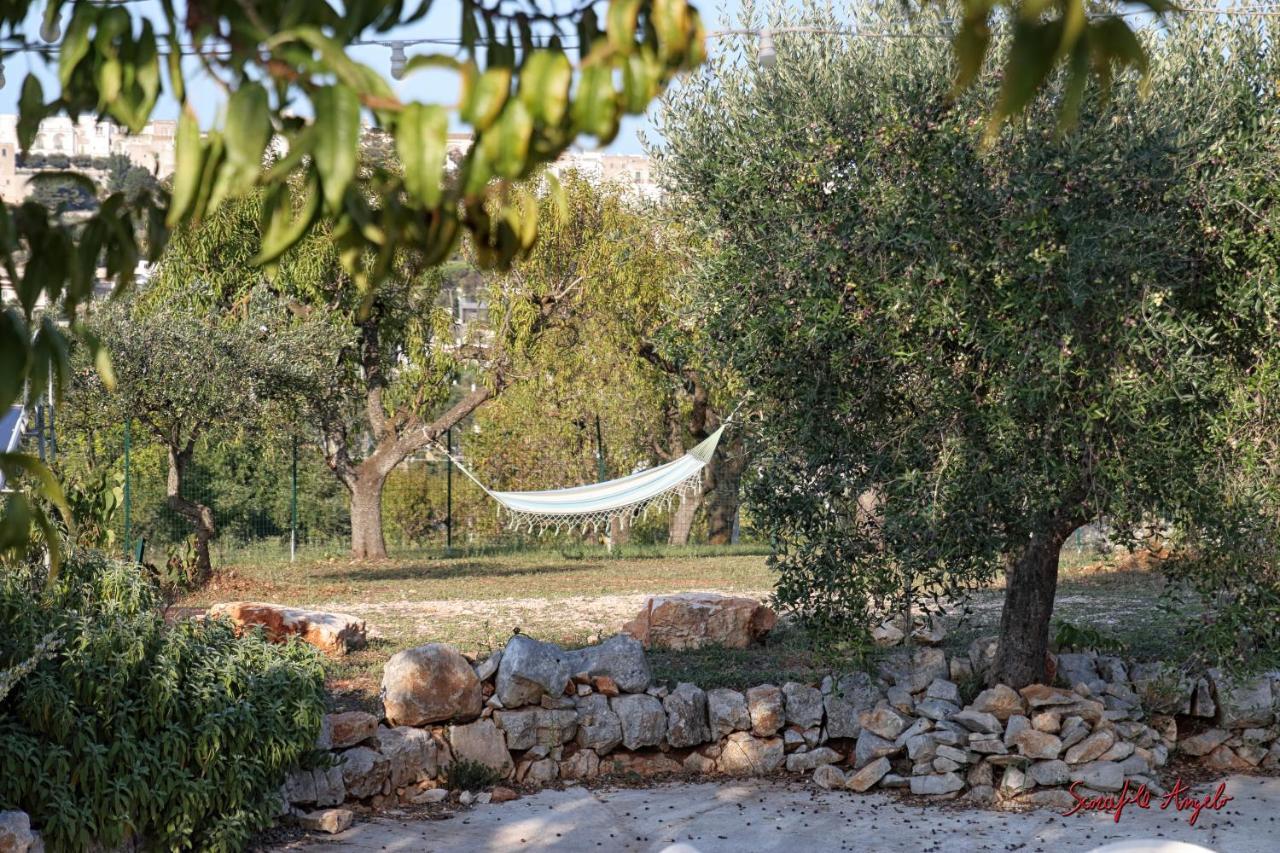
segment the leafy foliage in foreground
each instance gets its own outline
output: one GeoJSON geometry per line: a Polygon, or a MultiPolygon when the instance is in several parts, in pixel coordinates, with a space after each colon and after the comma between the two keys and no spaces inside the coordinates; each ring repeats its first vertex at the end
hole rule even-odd
{"type": "Polygon", "coordinates": [[[323,717],[323,675],[316,651],[300,643],[276,647],[254,637],[237,639],[226,622],[163,624],[158,590],[134,565],[81,556],[66,562],[59,577],[37,592],[33,577],[15,570],[0,574],[0,670],[30,660],[38,644],[54,633],[62,644],[36,664],[0,703],[0,807],[26,810],[52,850],[84,850],[95,840],[109,849],[135,836],[156,849],[236,850],[244,846],[252,833],[271,824],[278,810],[276,793],[287,770],[311,751],[323,717]]]}
{"type": "Polygon", "coordinates": [[[779,546],[780,602],[846,636],[908,600],[956,594],[1008,570],[999,673],[1014,684],[1043,676],[1060,546],[1078,525],[1103,519],[1126,546],[1163,526],[1174,554],[1165,568],[1217,615],[1203,639],[1229,659],[1257,662],[1280,649],[1280,589],[1274,569],[1280,544],[1275,406],[1280,384],[1280,198],[1272,167],[1280,142],[1280,53],[1263,26],[1220,26],[1185,20],[1150,45],[1152,96],[1131,78],[1085,96],[1075,132],[1057,134],[1056,113],[1067,83],[1058,79],[1030,109],[1026,125],[983,149],[981,131],[997,86],[981,80],[958,101],[945,83],[953,57],[929,41],[858,40],[811,44],[766,75],[715,60],[704,76],[672,97],[664,121],[667,180],[718,252],[699,267],[709,332],[762,404],[757,504],[779,546]]]}

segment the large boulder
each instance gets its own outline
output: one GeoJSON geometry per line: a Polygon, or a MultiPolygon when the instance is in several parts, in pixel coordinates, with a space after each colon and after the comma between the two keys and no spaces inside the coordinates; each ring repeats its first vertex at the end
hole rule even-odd
{"type": "Polygon", "coordinates": [[[238,601],[215,604],[208,609],[207,616],[211,618],[225,618],[233,623],[238,634],[260,628],[269,642],[283,642],[295,637],[333,655],[343,655],[352,650],[363,648],[368,640],[364,621],[347,614],[305,610],[267,603],[238,601]]]}
{"type": "Polygon", "coordinates": [[[696,649],[708,646],[721,646],[729,648],[746,648],[764,638],[776,623],[777,617],[772,609],[753,599],[709,593],[680,593],[649,598],[636,618],[623,626],[623,630],[641,643],[645,648],[696,649]]]}
{"type": "Polygon", "coordinates": [[[620,633],[597,645],[566,652],[565,657],[572,676],[604,677],[611,678],[622,692],[641,693],[651,684],[651,674],[643,647],[634,637],[620,633]]]}
{"type": "Polygon", "coordinates": [[[478,717],[482,709],[481,683],[469,662],[452,647],[442,644],[428,644],[399,652],[392,656],[383,669],[382,691],[385,716],[392,726],[408,725],[413,726],[449,720],[465,721],[478,717]]]}
{"type": "Polygon", "coordinates": [[[611,698],[611,708],[620,720],[623,745],[629,750],[635,750],[647,746],[656,746],[661,742],[666,731],[667,715],[662,703],[655,697],[645,694],[627,694],[611,698]]]}
{"type": "Polygon", "coordinates": [[[504,734],[491,719],[483,719],[464,725],[453,725],[448,728],[448,739],[454,761],[470,761],[485,765],[505,777],[511,774],[514,766],[506,745],[504,734]]]}
{"type": "Polygon", "coordinates": [[[529,749],[537,745],[552,747],[572,741],[578,731],[578,715],[575,709],[548,709],[539,707],[514,710],[499,710],[494,712],[493,718],[498,726],[505,732],[507,748],[513,750],[529,749]]]}
{"type": "Polygon", "coordinates": [[[518,633],[508,641],[504,649],[495,684],[495,694],[504,707],[511,708],[537,703],[542,695],[559,696],[571,678],[571,670],[565,652],[557,645],[538,641],[518,633]]]}
{"type": "Polygon", "coordinates": [[[805,728],[821,725],[824,713],[823,696],[820,689],[788,681],[782,687],[785,703],[785,722],[805,728]]]}

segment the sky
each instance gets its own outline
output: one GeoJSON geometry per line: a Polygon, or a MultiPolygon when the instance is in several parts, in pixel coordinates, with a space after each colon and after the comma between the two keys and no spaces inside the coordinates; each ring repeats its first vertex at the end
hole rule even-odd
{"type": "MultiPolygon", "coordinates": [[[[0,90],[0,113],[15,113],[23,79],[32,71],[41,79],[47,96],[56,91],[56,57],[45,58],[38,54],[22,52],[8,55],[3,61],[5,83],[0,90]]],[[[456,100],[457,84],[455,76],[448,72],[419,72],[401,81],[392,81],[401,99],[446,103],[456,100]]],[[[415,25],[388,33],[386,39],[433,38],[458,38],[461,2],[435,2],[427,18],[415,25]]],[[[188,60],[188,76],[191,99],[203,126],[210,126],[216,122],[224,99],[220,89],[207,79],[192,60],[188,60]]],[[[644,153],[639,134],[655,137],[648,116],[624,120],[619,135],[605,150],[615,153],[644,153]]],[[[741,0],[694,0],[708,30],[720,28],[739,14],[741,0]]],[[[390,76],[390,50],[383,45],[353,47],[350,56],[390,76]]],[[[159,30],[163,28],[158,2],[141,0],[127,6],[134,14],[153,16],[159,30]]],[[[26,41],[39,41],[43,4],[37,4],[24,29],[26,41]]],[[[158,102],[154,116],[161,119],[178,117],[178,104],[166,94],[158,102]]],[[[722,49],[720,39],[708,39],[708,50],[722,49]]],[[[591,138],[579,140],[579,146],[588,150],[595,147],[591,138]]],[[[423,46],[422,50],[449,50],[438,46],[423,46]]],[[[63,13],[63,25],[70,16],[69,10],[63,13]]],[[[407,55],[414,56],[415,48],[407,47],[407,55]]],[[[554,2],[558,9],[564,2],[554,2]]]]}

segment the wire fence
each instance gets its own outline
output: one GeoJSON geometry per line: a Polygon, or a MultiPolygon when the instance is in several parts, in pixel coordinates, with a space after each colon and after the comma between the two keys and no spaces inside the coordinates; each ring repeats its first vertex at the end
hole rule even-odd
{"type": "MultiPolygon", "coordinates": [[[[289,560],[314,560],[348,555],[351,543],[350,494],[325,463],[317,443],[288,436],[246,437],[232,441],[199,444],[181,482],[181,497],[212,509],[216,530],[210,549],[215,566],[289,560]]],[[[405,461],[388,475],[382,495],[382,531],[390,558],[425,557],[499,550],[530,550],[605,542],[635,545],[679,544],[698,545],[708,543],[708,511],[722,528],[725,511],[733,516],[731,542],[754,541],[754,534],[739,513],[741,485],[737,483],[719,484],[692,506],[677,503],[651,511],[622,529],[535,534],[508,530],[495,502],[443,454],[427,454],[405,461]]],[[[107,472],[121,500],[110,521],[114,545],[130,557],[144,544],[146,561],[161,564],[172,556],[189,557],[193,544],[193,523],[172,507],[168,498],[169,462],[166,448],[144,434],[137,424],[129,424],[65,453],[60,461],[79,471],[107,472]]],[[[553,466],[538,469],[539,488],[558,488],[596,481],[599,475],[620,476],[630,471],[600,471],[593,460],[570,470],[553,466]]],[[[459,428],[447,437],[456,455],[467,461],[469,428],[459,428]]],[[[507,467],[500,461],[491,464],[495,471],[507,467]]],[[[508,488],[499,478],[491,487],[508,488]]]]}

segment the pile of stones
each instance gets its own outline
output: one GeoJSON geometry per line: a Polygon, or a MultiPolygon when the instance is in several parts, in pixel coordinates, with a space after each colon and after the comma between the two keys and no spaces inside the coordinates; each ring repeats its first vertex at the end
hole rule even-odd
{"type": "Polygon", "coordinates": [[[510,786],[536,786],[611,776],[671,774],[763,775],[778,772],[810,775],[815,785],[834,790],[902,789],[916,795],[998,805],[1070,807],[1077,797],[1092,797],[1143,784],[1156,795],[1162,792],[1158,773],[1176,750],[1228,772],[1280,769],[1280,672],[1234,683],[1217,672],[1193,680],[1160,667],[1093,653],[1057,655],[1055,684],[1013,689],[1000,683],[979,690],[995,654],[994,639],[978,640],[963,654],[948,657],[940,647],[898,649],[873,672],[857,672],[825,678],[818,684],[759,685],[744,691],[654,684],[642,644],[624,633],[586,649],[568,650],[518,634],[489,658],[475,663],[447,645],[431,644],[398,653],[384,667],[382,715],[352,712],[328,716],[319,745],[334,752],[333,767],[295,772],[281,790],[285,810],[315,829],[344,824],[350,817],[325,808],[355,801],[374,809],[445,800],[449,765],[462,760],[487,766],[505,785],[471,798],[486,802],[516,797],[510,786]]]}

